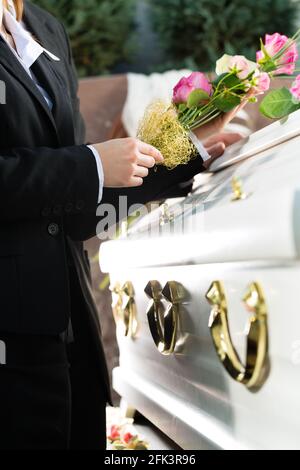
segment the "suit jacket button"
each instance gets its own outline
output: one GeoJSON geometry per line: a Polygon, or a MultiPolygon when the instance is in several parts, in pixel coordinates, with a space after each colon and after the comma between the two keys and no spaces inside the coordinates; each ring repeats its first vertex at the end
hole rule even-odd
{"type": "Polygon", "coordinates": [[[42,216],[44,217],[48,217],[51,213],[51,209],[46,207],[46,209],[45,207],[42,211],[42,216]]]}
{"type": "Polygon", "coordinates": [[[65,206],[65,211],[66,213],[70,213],[72,212],[74,207],[72,203],[67,203],[65,206]]]}
{"type": "Polygon", "coordinates": [[[79,211],[84,210],[82,209],[86,206],[85,205],[84,201],[81,200],[77,202],[76,205],[76,209],[79,211]]]}
{"type": "Polygon", "coordinates": [[[49,235],[53,236],[54,237],[58,235],[60,231],[58,224],[54,223],[50,223],[48,227],[48,231],[49,235]]]}

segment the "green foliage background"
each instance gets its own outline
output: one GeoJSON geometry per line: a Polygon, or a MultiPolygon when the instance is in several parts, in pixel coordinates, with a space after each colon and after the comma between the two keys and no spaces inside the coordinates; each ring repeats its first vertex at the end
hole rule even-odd
{"type": "Polygon", "coordinates": [[[240,54],[245,55],[250,59],[255,59],[255,53],[259,48],[259,39],[266,33],[280,32],[290,36],[299,26],[299,0],[147,0],[153,6],[153,16],[156,28],[160,35],[162,43],[170,60],[163,68],[184,66],[206,70],[210,70],[214,68],[215,61],[225,52],[229,54],[240,54]]]}
{"type": "Polygon", "coordinates": [[[130,50],[128,43],[128,39],[132,30],[134,14],[134,7],[136,0],[33,0],[33,2],[49,11],[64,23],[69,34],[71,41],[75,62],[80,76],[103,74],[108,73],[112,66],[121,60],[126,60],[130,50]]]}
{"type": "MultiPolygon", "coordinates": [[[[254,59],[256,51],[259,47],[259,40],[266,32],[271,33],[276,31],[289,35],[293,34],[299,25],[299,8],[300,0],[31,0],[52,13],[64,23],[70,36],[76,65],[80,76],[104,74],[111,72],[116,64],[122,63],[124,71],[128,68],[134,71],[135,52],[139,51],[139,43],[135,28],[136,4],[148,3],[153,27],[159,38],[159,44],[165,53],[165,58],[159,66],[148,63],[147,49],[152,50],[152,43],[141,52],[144,58],[145,70],[141,70],[141,63],[138,70],[146,72],[161,71],[171,68],[189,67],[193,69],[214,70],[215,62],[223,53],[246,55],[250,59],[254,59]]],[[[143,25],[140,29],[142,35],[143,25]]]]}

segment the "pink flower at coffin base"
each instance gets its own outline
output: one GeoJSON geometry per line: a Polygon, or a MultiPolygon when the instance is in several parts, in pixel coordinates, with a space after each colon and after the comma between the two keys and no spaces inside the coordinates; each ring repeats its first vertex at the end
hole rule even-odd
{"type": "Polygon", "coordinates": [[[118,440],[116,439],[120,438],[120,430],[119,426],[115,425],[114,424],[111,428],[111,430],[109,438],[111,441],[118,440]]]}
{"type": "Polygon", "coordinates": [[[207,78],[203,73],[199,72],[194,72],[188,77],[183,77],[174,88],[173,93],[173,102],[176,104],[187,103],[189,96],[194,90],[199,89],[203,90],[210,96],[212,92],[212,86],[207,78]]]}
{"type": "Polygon", "coordinates": [[[135,436],[129,432],[127,433],[123,436],[123,440],[126,444],[130,444],[129,443],[135,436]]]}
{"type": "MultiPolygon", "coordinates": [[[[292,75],[295,71],[296,63],[299,57],[296,43],[292,42],[286,51],[282,55],[282,56],[274,61],[278,69],[274,73],[275,75],[282,74],[292,75]]],[[[285,47],[287,43],[290,39],[286,36],[275,33],[271,35],[266,34],[265,39],[265,43],[264,45],[266,52],[271,59],[275,56],[285,47]]],[[[261,50],[257,52],[256,57],[258,63],[266,59],[264,51],[261,50]]]]}

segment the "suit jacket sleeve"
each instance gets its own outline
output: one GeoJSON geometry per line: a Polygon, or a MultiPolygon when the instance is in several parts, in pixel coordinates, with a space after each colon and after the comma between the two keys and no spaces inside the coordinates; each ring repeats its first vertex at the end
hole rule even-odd
{"type": "MultiPolygon", "coordinates": [[[[123,189],[110,189],[104,188],[101,204],[111,204],[115,209],[117,223],[124,215],[119,209],[119,200],[120,196],[126,196],[127,200],[128,216],[130,213],[130,207],[136,204],[145,204],[152,201],[165,199],[173,197],[185,197],[190,191],[192,187],[192,182],[188,185],[180,186],[181,182],[192,180],[193,177],[204,170],[202,159],[199,157],[192,160],[186,165],[181,165],[171,171],[161,166],[157,168],[157,171],[151,170],[149,176],[145,178],[143,186],[135,188],[123,189]]],[[[102,218],[89,214],[83,214],[81,215],[73,215],[66,218],[66,230],[69,236],[74,240],[79,241],[84,241],[96,235],[97,225],[102,218]]]]}
{"type": "Polygon", "coordinates": [[[28,149],[24,148],[0,151],[0,214],[1,220],[9,219],[13,220],[25,218],[30,219],[38,218],[47,213],[49,215],[54,207],[60,207],[74,214],[83,211],[87,213],[95,214],[98,196],[99,184],[95,160],[91,151],[85,146],[76,146],[59,149],[43,148],[28,149]]]}

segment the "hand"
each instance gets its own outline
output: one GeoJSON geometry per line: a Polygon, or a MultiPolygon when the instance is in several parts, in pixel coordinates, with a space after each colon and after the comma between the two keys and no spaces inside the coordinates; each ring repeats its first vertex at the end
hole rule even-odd
{"type": "Polygon", "coordinates": [[[224,132],[212,136],[202,142],[204,146],[211,157],[210,159],[206,161],[203,165],[207,170],[215,160],[223,155],[226,148],[244,138],[243,134],[237,133],[228,133],[224,132]]]}
{"type": "Polygon", "coordinates": [[[148,177],[149,169],[154,167],[156,163],[161,163],[164,159],[159,151],[150,145],[144,143],[137,139],[131,138],[117,139],[94,145],[100,156],[104,173],[104,187],[135,187],[143,185],[143,178],[148,177]]]}
{"type": "Polygon", "coordinates": [[[199,140],[202,140],[211,136],[218,133],[222,132],[225,128],[247,104],[249,99],[255,94],[251,89],[246,96],[245,96],[240,105],[229,112],[228,113],[224,113],[210,122],[205,125],[198,128],[193,131],[199,140]]]}

